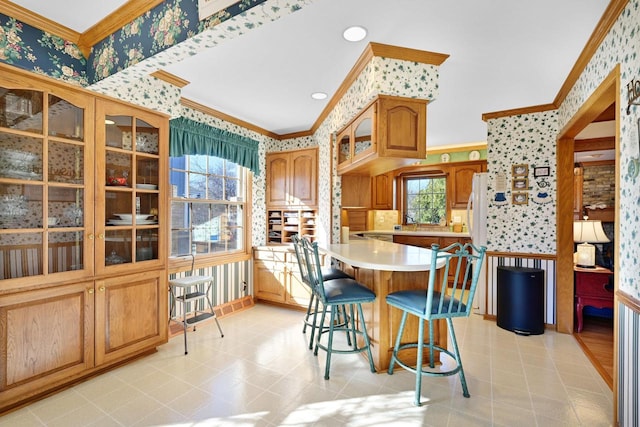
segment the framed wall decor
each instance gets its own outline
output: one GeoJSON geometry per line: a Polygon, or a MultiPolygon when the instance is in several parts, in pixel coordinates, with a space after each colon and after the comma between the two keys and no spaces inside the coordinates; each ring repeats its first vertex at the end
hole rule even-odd
{"type": "Polygon", "coordinates": [[[528,174],[528,165],[526,164],[517,164],[512,166],[512,174],[514,177],[517,176],[527,176],[528,174]]]}
{"type": "Polygon", "coordinates": [[[525,178],[514,178],[512,181],[512,189],[514,190],[523,191],[528,189],[528,178],[524,177],[525,178]]]}
{"type": "Polygon", "coordinates": [[[548,167],[535,167],[534,170],[534,177],[546,177],[550,175],[550,168],[548,167]]]}
{"type": "Polygon", "coordinates": [[[512,193],[512,204],[517,205],[527,205],[528,203],[528,193],[524,192],[516,192],[512,193]]]}

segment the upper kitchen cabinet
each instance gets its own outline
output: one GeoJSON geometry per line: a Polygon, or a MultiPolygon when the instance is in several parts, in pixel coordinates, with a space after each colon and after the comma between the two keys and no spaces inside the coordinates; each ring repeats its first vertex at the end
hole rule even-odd
{"type": "Polygon", "coordinates": [[[356,174],[373,176],[382,174],[425,158],[426,154],[426,100],[404,98],[380,95],[337,134],[336,142],[337,160],[337,170],[339,175],[348,174],[356,174]]]}
{"type": "Polygon", "coordinates": [[[266,204],[270,207],[317,207],[317,164],[318,152],[317,148],[306,149],[290,151],[269,153],[266,157],[266,174],[267,178],[266,195],[266,204]]]}
{"type": "Polygon", "coordinates": [[[468,201],[472,188],[473,174],[486,171],[486,161],[477,161],[475,162],[462,162],[458,164],[451,164],[448,170],[449,175],[447,180],[449,181],[447,186],[450,192],[449,197],[451,209],[466,209],[468,201]]]}

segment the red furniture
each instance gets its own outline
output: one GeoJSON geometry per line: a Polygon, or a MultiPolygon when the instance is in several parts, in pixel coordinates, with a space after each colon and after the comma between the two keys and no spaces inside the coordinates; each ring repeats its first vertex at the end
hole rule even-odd
{"type": "Polygon", "coordinates": [[[583,268],[574,266],[575,282],[575,295],[577,323],[577,331],[581,332],[583,328],[583,308],[586,306],[591,306],[599,309],[604,308],[613,308],[613,301],[614,297],[613,290],[608,288],[609,284],[609,277],[614,273],[606,268],[598,266],[594,268],[583,268]]]}

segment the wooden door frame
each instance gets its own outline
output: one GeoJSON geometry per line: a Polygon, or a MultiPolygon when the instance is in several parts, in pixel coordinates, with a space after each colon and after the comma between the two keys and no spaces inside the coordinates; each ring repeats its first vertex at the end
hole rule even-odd
{"type": "MultiPolygon", "coordinates": [[[[576,135],[595,119],[614,102],[615,106],[615,160],[616,164],[615,183],[615,222],[614,241],[619,241],[620,169],[619,149],[620,131],[620,111],[621,106],[620,95],[621,84],[620,79],[620,65],[618,64],[603,81],[558,134],[556,155],[557,165],[557,204],[556,231],[557,235],[556,298],[556,327],[558,332],[573,334],[574,328],[574,306],[573,243],[573,186],[574,144],[576,135]]],[[[618,370],[617,362],[618,342],[617,302],[618,275],[614,279],[613,387],[614,423],[617,419],[615,408],[617,404],[618,370]]],[[[614,248],[614,270],[616,270],[619,258],[618,244],[614,248]]]]}

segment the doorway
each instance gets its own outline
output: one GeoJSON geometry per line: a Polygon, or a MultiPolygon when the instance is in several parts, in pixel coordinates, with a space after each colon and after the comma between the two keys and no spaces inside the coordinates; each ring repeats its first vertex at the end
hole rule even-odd
{"type": "MultiPolygon", "coordinates": [[[[557,149],[557,165],[558,181],[557,196],[558,202],[557,217],[557,327],[559,332],[574,333],[574,281],[573,260],[574,244],[573,240],[574,196],[574,154],[576,150],[576,136],[612,107],[615,132],[614,141],[615,163],[619,165],[618,146],[619,113],[620,73],[618,65],[579,109],[559,134],[557,149]]],[[[615,312],[617,284],[614,280],[614,318],[613,335],[611,344],[612,374],[608,382],[606,376],[606,372],[596,358],[590,358],[592,362],[612,388],[615,402],[616,396],[616,368],[613,362],[617,339],[617,328],[615,312]]],[[[616,196],[614,241],[618,241],[619,227],[618,209],[619,173],[616,172],[615,185],[616,196]]],[[[617,247],[614,256],[614,263],[618,261],[617,247]]],[[[585,351],[588,357],[590,351],[585,351]]]]}

